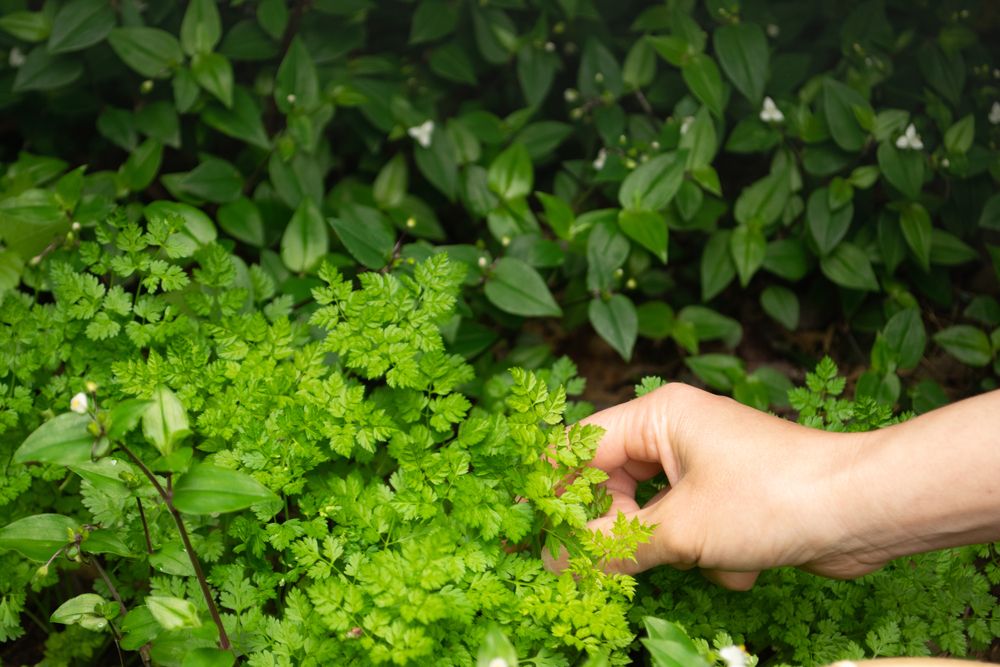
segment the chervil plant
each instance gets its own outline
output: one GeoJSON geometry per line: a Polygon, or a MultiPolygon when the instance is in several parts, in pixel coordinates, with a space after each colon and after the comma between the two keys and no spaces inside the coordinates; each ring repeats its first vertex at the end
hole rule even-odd
{"type": "Polygon", "coordinates": [[[465,270],[442,253],[394,272],[362,272],[357,285],[326,264],[312,302],[290,313],[288,299],[275,296],[272,278],[258,266],[247,267],[216,244],[204,244],[186,261],[181,217],[154,217],[145,229],[120,214],[97,226],[96,239],[55,253],[30,272],[37,294],[8,293],[0,307],[7,367],[4,378],[7,467],[0,545],[12,576],[4,579],[5,637],[22,636],[21,616],[59,637],[55,623],[98,633],[84,644],[96,656],[136,650],[144,664],[227,665],[237,656],[251,665],[299,664],[305,655],[316,664],[468,664],[491,625],[505,630],[519,653],[549,664],[569,664],[579,655],[596,654],[620,664],[634,636],[625,619],[634,584],[631,578],[601,574],[601,561],[628,556],[649,529],[621,521],[609,536],[592,536],[584,525],[606,508],[602,473],[586,466],[601,436],[597,427],[562,426],[568,393],[583,387],[567,359],[538,374],[518,369],[485,379],[483,407],[476,407],[458,390],[473,378],[472,368],[444,346],[438,327],[451,313],[465,270]],[[559,576],[544,570],[540,553],[568,549],[571,569],[559,576]]]}

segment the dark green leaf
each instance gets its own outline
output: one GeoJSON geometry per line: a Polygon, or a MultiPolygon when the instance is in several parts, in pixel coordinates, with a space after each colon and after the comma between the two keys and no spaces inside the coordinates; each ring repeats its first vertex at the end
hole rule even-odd
{"type": "Polygon", "coordinates": [[[130,67],[146,77],[164,77],[169,74],[169,70],[180,65],[183,61],[184,57],[180,44],[174,36],[162,29],[143,27],[114,28],[109,35],[109,43],[121,59],[130,67]]]}
{"type": "Polygon", "coordinates": [[[79,529],[79,523],[71,518],[57,514],[39,514],[20,519],[0,529],[0,549],[13,550],[32,560],[39,562],[46,562],[60,549],[68,544],[73,538],[73,532],[79,529]]]}
{"type": "Polygon", "coordinates": [[[47,47],[50,53],[55,54],[80,50],[97,43],[104,39],[115,25],[115,13],[109,3],[104,0],[71,0],[56,13],[52,23],[52,28],[47,47]]]}
{"type": "Polygon", "coordinates": [[[93,420],[90,416],[67,412],[45,422],[29,435],[13,455],[13,461],[17,463],[34,462],[69,465],[90,460],[90,451],[95,438],[86,427],[93,420]]]}
{"type": "Polygon", "coordinates": [[[682,68],[682,75],[685,82],[695,97],[708,107],[711,112],[718,117],[722,117],[725,101],[725,91],[718,67],[712,58],[704,54],[699,54],[689,58],[682,68]]]}
{"type": "Polygon", "coordinates": [[[734,210],[734,217],[740,224],[747,224],[754,221],[763,226],[767,226],[778,220],[782,214],[788,201],[791,191],[788,173],[786,169],[777,169],[767,176],[757,181],[742,191],[737,199],[734,210]]]}
{"type": "Polygon", "coordinates": [[[925,272],[929,270],[932,239],[932,223],[929,214],[921,204],[913,202],[906,205],[902,210],[900,218],[900,224],[903,236],[918,262],[925,272]]]}
{"type": "Polygon", "coordinates": [[[767,243],[763,234],[759,229],[746,225],[739,225],[732,233],[729,240],[729,247],[741,284],[745,287],[764,261],[767,243]]]}
{"type": "Polygon", "coordinates": [[[175,107],[168,102],[162,101],[146,105],[136,111],[134,118],[136,128],[144,134],[174,148],[180,148],[181,142],[179,118],[175,107]]]}
{"type": "Polygon", "coordinates": [[[396,240],[396,236],[382,214],[375,209],[355,204],[348,204],[341,209],[339,218],[329,218],[329,223],[351,255],[367,268],[375,270],[380,269],[388,263],[396,240]]]}
{"type": "Polygon", "coordinates": [[[683,360],[695,375],[711,388],[721,391],[731,391],[734,383],[745,376],[745,369],[742,361],[734,356],[722,354],[703,354],[705,355],[687,357],[683,360]]]}
{"type": "Polygon", "coordinates": [[[858,152],[864,144],[867,135],[858,122],[855,112],[855,107],[873,113],[867,100],[853,88],[831,78],[825,78],[823,84],[824,108],[831,135],[838,146],[849,152],[858,152]]]}
{"type": "Polygon", "coordinates": [[[978,260],[980,254],[973,248],[954,235],[939,229],[931,229],[930,263],[934,265],[951,266],[958,265],[978,260]]]}
{"type": "Polygon", "coordinates": [[[603,222],[593,225],[587,240],[587,289],[594,291],[610,289],[614,282],[614,274],[625,262],[629,254],[630,246],[628,239],[621,233],[612,222],[603,222]]]}
{"type": "Polygon", "coordinates": [[[879,287],[877,279],[868,256],[858,247],[848,242],[843,242],[838,245],[831,254],[820,259],[821,270],[832,282],[845,288],[858,290],[877,291],[879,287]]]}
{"type": "Polygon", "coordinates": [[[462,84],[475,84],[477,80],[472,61],[460,43],[456,41],[434,49],[430,55],[429,62],[432,71],[447,80],[462,84]]]}
{"type": "Polygon", "coordinates": [[[241,196],[243,187],[243,178],[241,173],[229,162],[217,158],[206,156],[196,168],[185,174],[180,174],[176,184],[177,190],[184,195],[199,200],[203,200],[215,203],[225,203],[234,201],[241,196]]]}
{"type": "Polygon", "coordinates": [[[39,46],[30,52],[23,63],[18,69],[13,85],[13,92],[20,92],[34,90],[44,91],[56,89],[71,83],[80,77],[83,72],[82,63],[74,57],[50,55],[44,47],[39,46]]]}
{"type": "Polygon", "coordinates": [[[163,146],[161,142],[155,139],[147,139],[128,158],[121,169],[122,178],[124,183],[129,190],[136,192],[143,190],[152,183],[158,173],[162,158],[163,146]]]}
{"type": "Polygon", "coordinates": [[[699,341],[721,340],[728,347],[732,348],[739,344],[743,335],[743,329],[739,322],[710,308],[697,305],[691,305],[683,308],[677,316],[677,324],[690,324],[694,333],[699,341]]]}
{"type": "Polygon", "coordinates": [[[982,228],[1000,231],[1000,192],[991,196],[984,205],[977,224],[982,228]]]}
{"type": "Polygon", "coordinates": [[[402,153],[398,153],[388,162],[381,169],[373,184],[373,196],[377,205],[383,209],[390,209],[399,206],[403,201],[406,195],[408,179],[408,169],[406,161],[402,153]]]}
{"type": "Polygon", "coordinates": [[[980,367],[988,365],[993,357],[993,351],[988,337],[981,329],[968,325],[956,325],[941,330],[933,336],[933,340],[958,360],[968,365],[980,367]]]}
{"type": "Polygon", "coordinates": [[[545,217],[553,231],[560,239],[569,240],[571,237],[571,230],[575,217],[573,212],[569,205],[557,197],[541,192],[535,192],[536,195],[543,206],[545,217]]]}
{"type": "Polygon", "coordinates": [[[52,19],[50,14],[46,12],[33,12],[20,10],[6,13],[0,18],[0,29],[1,29],[19,39],[29,42],[41,42],[50,35],[52,19]]]}
{"type": "Polygon", "coordinates": [[[436,40],[449,34],[454,31],[459,14],[446,0],[422,0],[413,15],[409,40],[412,45],[436,40]]]}
{"type": "Polygon", "coordinates": [[[625,295],[615,294],[606,301],[596,298],[591,300],[588,309],[589,320],[599,335],[614,348],[625,361],[630,361],[638,330],[638,320],[635,306],[625,295]]]}
{"type": "Polygon", "coordinates": [[[315,66],[313,60],[300,37],[296,36],[291,42],[287,52],[279,68],[275,82],[274,97],[276,105],[281,112],[286,114],[290,112],[295,105],[308,109],[316,105],[319,100],[319,84],[315,66]]]}
{"type": "Polygon", "coordinates": [[[714,232],[705,245],[701,256],[700,269],[702,300],[706,302],[710,300],[728,286],[736,275],[736,267],[730,252],[730,239],[732,234],[731,230],[719,230],[714,232]]]}
{"type": "Polygon", "coordinates": [[[329,244],[328,234],[322,213],[316,203],[310,198],[303,198],[284,231],[281,242],[281,256],[285,266],[295,273],[306,273],[316,267],[322,257],[327,253],[329,244]]]}
{"type": "Polygon", "coordinates": [[[918,151],[898,149],[887,141],[879,145],[877,153],[878,164],[881,171],[886,180],[911,200],[917,199],[923,186],[924,163],[922,154],[918,151]]]}
{"type": "Polygon", "coordinates": [[[560,316],[562,312],[540,275],[531,267],[522,261],[511,257],[504,257],[497,261],[485,284],[485,293],[490,302],[505,312],[523,316],[560,316]]]}
{"type": "Polygon", "coordinates": [[[618,197],[622,208],[652,211],[658,211],[666,207],[677,193],[683,179],[687,155],[686,150],[656,156],[638,167],[624,179],[620,187],[618,197]]]}
{"type": "Polygon", "coordinates": [[[919,310],[915,308],[907,308],[895,314],[886,324],[882,332],[882,336],[887,350],[898,368],[906,370],[915,368],[923,356],[926,343],[926,331],[919,310]]]}
{"type": "Polygon", "coordinates": [[[975,134],[975,117],[970,113],[958,121],[948,128],[944,135],[944,143],[946,148],[950,153],[964,155],[971,148],[975,134]]]}
{"type": "Polygon", "coordinates": [[[211,53],[221,38],[221,20],[215,0],[190,0],[182,21],[180,35],[181,44],[185,52],[192,56],[211,53]]]}
{"type": "Polygon", "coordinates": [[[558,60],[555,55],[533,45],[527,43],[518,50],[517,67],[518,80],[523,94],[528,105],[532,107],[539,107],[549,93],[556,71],[558,60]]]}
{"type": "MultiPolygon", "coordinates": [[[[233,102],[233,72],[231,64],[226,57],[215,53],[199,53],[193,57],[191,67],[192,74],[197,83],[205,90],[221,101],[225,107],[230,108],[233,102]]],[[[210,2],[214,0],[205,0],[210,2]]]]}
{"type": "Polygon", "coordinates": [[[219,224],[229,235],[247,244],[260,248],[266,246],[266,238],[263,218],[256,204],[244,196],[219,208],[217,214],[219,224]]]}
{"type": "Polygon", "coordinates": [[[173,491],[173,504],[179,511],[190,514],[211,514],[238,511],[256,504],[277,500],[277,496],[265,486],[249,475],[238,471],[202,463],[194,467],[176,481],[173,491]]]}
{"type": "Polygon", "coordinates": [[[820,255],[827,255],[841,242],[848,232],[853,216],[853,204],[850,203],[832,212],[829,203],[829,191],[825,188],[819,188],[810,195],[807,207],[807,227],[820,255]]]}
{"type": "Polygon", "coordinates": [[[767,288],[761,293],[760,302],[764,311],[788,330],[793,331],[797,328],[799,319],[800,307],[798,298],[794,292],[784,287],[773,285],[767,288]]]}
{"type": "Polygon", "coordinates": [[[242,86],[235,86],[231,108],[226,108],[217,104],[210,104],[205,107],[201,117],[207,125],[227,135],[263,149],[270,149],[270,141],[262,121],[260,109],[252,95],[242,86]]]}
{"type": "Polygon", "coordinates": [[[280,40],[284,34],[289,21],[289,12],[286,0],[262,0],[257,7],[256,16],[259,24],[270,36],[276,40],[280,40]]]}
{"type": "Polygon", "coordinates": [[[646,301],[637,308],[638,331],[643,336],[656,340],[662,340],[671,334],[674,326],[674,311],[667,303],[660,301],[646,301]]]}
{"type": "Polygon", "coordinates": [[[663,216],[653,211],[625,209],[620,211],[618,219],[619,226],[623,233],[653,253],[661,262],[666,263],[667,257],[668,229],[663,216]]]}
{"type": "Polygon", "coordinates": [[[488,171],[488,183],[491,190],[505,200],[510,200],[525,196],[531,192],[534,180],[533,169],[530,156],[522,143],[514,143],[497,156],[490,165],[488,171]]]}
{"type": "Polygon", "coordinates": [[[755,107],[760,106],[769,71],[769,54],[767,40],[763,31],[757,24],[743,22],[733,25],[727,25],[717,28],[712,37],[715,51],[723,70],[736,87],[755,107]]]}

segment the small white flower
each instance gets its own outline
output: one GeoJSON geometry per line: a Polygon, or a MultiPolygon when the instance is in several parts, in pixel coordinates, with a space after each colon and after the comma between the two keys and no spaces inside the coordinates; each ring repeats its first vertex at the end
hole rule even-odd
{"type": "Polygon", "coordinates": [[[86,393],[80,392],[73,396],[70,403],[70,410],[78,414],[87,414],[89,403],[86,393]]]}
{"type": "Polygon", "coordinates": [[[573,103],[578,100],[579,94],[577,90],[572,88],[565,89],[563,94],[564,100],[568,103],[573,103]]]}
{"type": "Polygon", "coordinates": [[[943,158],[940,163],[942,168],[946,169],[950,167],[950,160],[947,158],[943,158]]]}
{"type": "Polygon", "coordinates": [[[1000,124],[1000,101],[995,101],[992,106],[988,116],[988,119],[991,124],[996,125],[1000,124]]]}
{"type": "Polygon", "coordinates": [[[780,123],[784,121],[784,116],[771,97],[764,97],[763,104],[759,116],[762,121],[769,123],[780,123]]]}
{"type": "Polygon", "coordinates": [[[738,646],[729,646],[719,650],[719,656],[725,663],[727,667],[746,667],[747,663],[747,655],[743,648],[738,646]]]}
{"type": "Polygon", "coordinates": [[[17,68],[24,64],[25,60],[25,56],[19,48],[15,46],[9,51],[8,62],[10,67],[17,68]]]}
{"type": "Polygon", "coordinates": [[[551,53],[556,51],[556,46],[554,42],[550,41],[549,41],[545,43],[544,47],[545,51],[551,53]]]}
{"type": "Polygon", "coordinates": [[[897,138],[896,143],[897,148],[902,149],[923,150],[922,138],[918,135],[914,124],[910,123],[907,127],[903,135],[897,138]]]}
{"type": "Polygon", "coordinates": [[[484,256],[480,256],[477,261],[478,266],[484,270],[487,266],[488,262],[486,257],[484,256]]]}
{"type": "Polygon", "coordinates": [[[74,221],[71,226],[71,230],[75,232],[79,232],[82,227],[81,223],[77,222],[79,221],[74,221]]]}
{"type": "Polygon", "coordinates": [[[650,147],[653,150],[659,150],[660,148],[660,143],[655,140],[651,142],[650,147]]]}
{"type": "Polygon", "coordinates": [[[408,128],[407,132],[409,136],[416,140],[421,147],[425,148],[429,148],[431,144],[434,127],[434,122],[430,119],[419,125],[408,128]]]}
{"type": "Polygon", "coordinates": [[[607,157],[607,153],[606,149],[602,148],[599,152],[597,156],[593,161],[592,165],[595,171],[601,171],[605,165],[607,157]]]}
{"type": "Polygon", "coordinates": [[[773,38],[777,38],[780,33],[780,29],[778,25],[771,23],[766,26],[766,33],[769,37],[773,38]]]}
{"type": "Polygon", "coordinates": [[[507,660],[501,657],[495,657],[488,663],[488,667],[509,667],[509,664],[507,660]]]}
{"type": "Polygon", "coordinates": [[[686,134],[695,120],[693,116],[687,116],[682,120],[680,128],[680,134],[682,135],[686,134]]]}
{"type": "Polygon", "coordinates": [[[290,104],[294,104],[297,100],[296,94],[290,93],[286,96],[286,101],[290,104]]]}

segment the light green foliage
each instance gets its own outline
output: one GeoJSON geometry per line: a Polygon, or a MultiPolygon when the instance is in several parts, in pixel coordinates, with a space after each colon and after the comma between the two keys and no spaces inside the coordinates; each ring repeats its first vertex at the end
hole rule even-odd
{"type": "Polygon", "coordinates": [[[522,657],[540,655],[555,666],[596,650],[623,664],[634,636],[626,617],[634,585],[631,577],[603,575],[596,566],[605,559],[629,557],[650,530],[633,522],[616,525],[611,535],[593,538],[585,525],[607,508],[601,471],[587,467],[602,434],[597,426],[562,426],[572,394],[583,387],[568,359],[537,373],[517,368],[486,378],[489,398],[476,407],[461,390],[475,378],[471,366],[444,346],[438,327],[452,316],[465,269],[440,253],[391,273],[363,272],[355,283],[325,264],[314,297],[290,319],[276,304],[271,275],[210,243],[188,260],[170,258],[171,221],[151,222],[147,230],[116,214],[77,248],[59,251],[31,274],[51,300],[9,292],[0,306],[5,325],[2,333],[21,354],[12,357],[4,379],[30,398],[4,421],[14,444],[44,422],[19,451],[5,490],[0,535],[11,575],[3,580],[1,628],[6,638],[19,635],[25,588],[34,574],[18,552],[41,563],[56,556],[34,580],[47,588],[96,553],[109,563],[129,614],[105,614],[100,596],[83,597],[57,610],[58,620],[105,632],[109,624],[136,635],[131,650],[151,640],[154,659],[170,666],[180,641],[207,648],[214,644],[213,626],[189,561],[157,493],[114,446],[122,442],[163,479],[172,474],[174,506],[184,514],[195,550],[215,591],[234,650],[253,666],[285,664],[307,653],[323,664],[470,664],[490,624],[503,628],[522,657]],[[156,577],[144,585],[128,559],[146,559],[146,541],[136,499],[144,505],[156,577]],[[47,514],[46,480],[63,478],[67,456],[71,467],[59,514],[47,514]],[[542,549],[570,551],[571,570],[558,576],[542,568],[542,549]],[[87,390],[97,411],[95,417],[65,413],[70,394],[87,390]],[[109,335],[92,340],[89,325],[104,313],[115,327],[109,335]],[[63,354],[53,355],[42,339],[60,340],[63,354]],[[73,417],[72,434],[48,426],[73,417]],[[116,440],[95,450],[105,428],[116,440]],[[177,271],[185,280],[161,280],[177,271]]]}

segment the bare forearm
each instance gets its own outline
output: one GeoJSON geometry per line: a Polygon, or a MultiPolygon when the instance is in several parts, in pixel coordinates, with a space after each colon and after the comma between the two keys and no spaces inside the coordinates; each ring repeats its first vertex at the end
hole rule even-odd
{"type": "Polygon", "coordinates": [[[848,539],[855,539],[857,548],[870,550],[878,560],[948,547],[1000,540],[1000,391],[968,399],[871,434],[851,448],[852,461],[840,469],[838,487],[848,539]]]}

